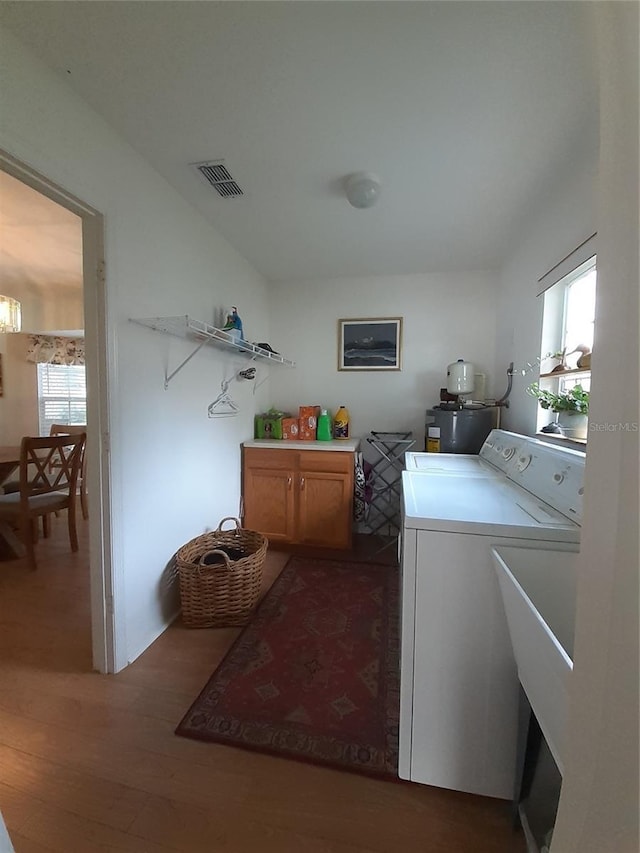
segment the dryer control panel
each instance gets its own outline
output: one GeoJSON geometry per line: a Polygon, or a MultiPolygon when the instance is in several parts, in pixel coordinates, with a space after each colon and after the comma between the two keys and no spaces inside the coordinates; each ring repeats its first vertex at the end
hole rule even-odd
{"type": "Polygon", "coordinates": [[[585,454],[578,452],[546,444],[535,439],[522,443],[515,460],[514,466],[506,473],[510,479],[550,505],[567,517],[580,524],[582,520],[583,488],[585,461],[585,454]]]}
{"type": "Polygon", "coordinates": [[[538,439],[494,428],[490,433],[479,453],[485,460],[502,472],[510,479],[575,522],[581,525],[582,513],[584,472],[586,457],[585,453],[552,445],[538,439]]]}

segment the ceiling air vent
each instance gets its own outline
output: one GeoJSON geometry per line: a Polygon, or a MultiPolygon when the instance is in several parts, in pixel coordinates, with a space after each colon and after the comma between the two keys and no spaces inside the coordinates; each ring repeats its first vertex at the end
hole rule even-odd
{"type": "Polygon", "coordinates": [[[209,161],[207,162],[192,164],[197,170],[214,188],[221,197],[226,198],[242,196],[243,192],[232,176],[224,165],[224,161],[209,161]]]}

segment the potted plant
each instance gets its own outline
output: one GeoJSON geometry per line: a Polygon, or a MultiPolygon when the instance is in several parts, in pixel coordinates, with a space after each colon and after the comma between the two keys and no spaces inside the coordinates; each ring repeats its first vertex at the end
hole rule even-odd
{"type": "Polygon", "coordinates": [[[538,399],[540,405],[543,409],[550,410],[558,414],[557,420],[563,431],[568,437],[579,438],[586,438],[589,407],[589,391],[584,390],[579,383],[570,389],[561,393],[555,393],[549,390],[540,388],[539,383],[534,383],[527,388],[527,392],[538,399]]]}

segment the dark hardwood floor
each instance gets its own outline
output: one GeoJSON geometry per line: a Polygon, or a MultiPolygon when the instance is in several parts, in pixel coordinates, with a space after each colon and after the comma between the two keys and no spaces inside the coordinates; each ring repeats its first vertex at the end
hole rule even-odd
{"type": "MultiPolygon", "coordinates": [[[[206,853],[508,853],[525,853],[523,836],[511,828],[508,803],[407,783],[392,783],[176,736],[173,730],[238,633],[239,629],[187,630],[178,619],[134,664],[114,677],[91,672],[87,523],[79,520],[82,542],[80,554],[70,554],[64,517],[52,520],[53,537],[37,544],[38,572],[30,572],[23,561],[0,562],[0,807],[17,853],[94,853],[108,851],[206,853]]],[[[270,551],[265,572],[265,589],[286,563],[287,553],[270,551]]]]}

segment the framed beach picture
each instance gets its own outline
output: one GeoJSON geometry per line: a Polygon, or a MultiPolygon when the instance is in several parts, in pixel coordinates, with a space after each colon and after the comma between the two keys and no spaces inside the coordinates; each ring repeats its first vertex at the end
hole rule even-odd
{"type": "Polygon", "coordinates": [[[401,370],[402,317],[387,318],[338,319],[338,370],[348,371],[391,370],[401,370]]]}

